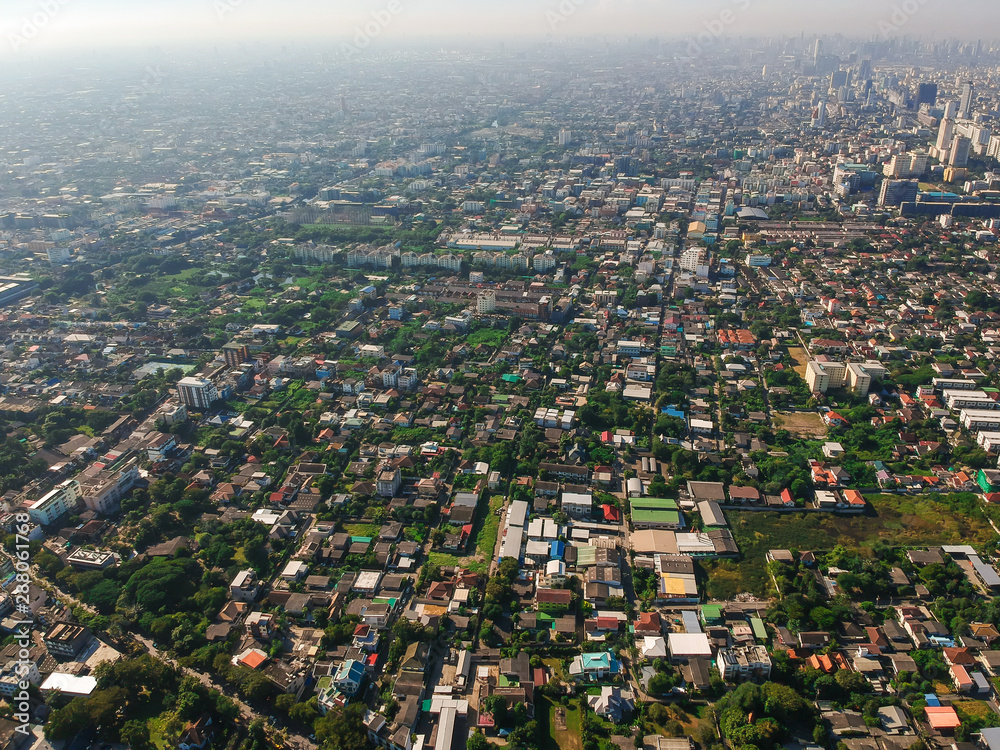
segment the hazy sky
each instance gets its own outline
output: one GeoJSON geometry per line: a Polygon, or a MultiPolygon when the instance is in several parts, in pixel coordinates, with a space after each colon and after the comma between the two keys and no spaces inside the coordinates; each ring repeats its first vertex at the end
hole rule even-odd
{"type": "Polygon", "coordinates": [[[596,34],[630,34],[690,37],[707,33],[735,35],[842,33],[867,38],[879,35],[970,37],[999,28],[1000,3],[993,0],[494,0],[165,0],[0,0],[0,59],[41,55],[54,51],[199,41],[229,42],[239,40],[313,38],[343,39],[363,36],[370,45],[426,36],[569,37],[596,34]]]}

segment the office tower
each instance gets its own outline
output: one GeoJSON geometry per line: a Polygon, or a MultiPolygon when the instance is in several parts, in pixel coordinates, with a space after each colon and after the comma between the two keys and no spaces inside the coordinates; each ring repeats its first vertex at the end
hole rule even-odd
{"type": "Polygon", "coordinates": [[[882,184],[878,204],[880,206],[888,206],[897,207],[906,202],[915,202],[918,190],[918,182],[915,180],[897,180],[885,179],[882,184]]]}
{"type": "Polygon", "coordinates": [[[964,83],[962,90],[961,101],[958,116],[963,119],[967,119],[971,117],[974,97],[974,86],[973,82],[969,81],[964,83]]]}
{"type": "Polygon", "coordinates": [[[938,87],[936,83],[920,83],[917,92],[917,103],[918,107],[923,104],[927,104],[932,106],[936,103],[938,87]]]}
{"type": "Polygon", "coordinates": [[[848,71],[840,71],[838,70],[831,75],[830,84],[830,88],[836,90],[848,85],[849,77],[848,71]]]}
{"type": "Polygon", "coordinates": [[[959,103],[955,101],[950,101],[946,103],[944,110],[943,119],[954,120],[958,115],[959,103]]]}
{"type": "Polygon", "coordinates": [[[950,147],[954,133],[955,122],[951,119],[944,119],[941,123],[937,140],[935,145],[938,151],[945,151],[950,147]]]}
{"type": "Polygon", "coordinates": [[[858,72],[858,81],[864,81],[870,79],[872,72],[872,61],[869,59],[865,59],[860,62],[858,72]]]}
{"type": "Polygon", "coordinates": [[[956,136],[953,142],[949,156],[948,162],[949,166],[956,167],[964,167],[968,165],[971,147],[972,144],[971,139],[961,136],[956,136]]]}
{"type": "Polygon", "coordinates": [[[821,54],[822,48],[822,44],[821,39],[817,38],[815,42],[813,54],[813,58],[814,64],[818,65],[821,54]]]}
{"type": "Polygon", "coordinates": [[[825,125],[826,109],[826,103],[821,100],[814,111],[812,119],[812,126],[817,127],[822,127],[825,125]]]}

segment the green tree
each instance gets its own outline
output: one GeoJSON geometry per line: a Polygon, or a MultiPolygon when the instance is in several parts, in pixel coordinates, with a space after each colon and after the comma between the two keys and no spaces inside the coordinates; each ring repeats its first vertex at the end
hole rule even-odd
{"type": "Polygon", "coordinates": [[[370,746],[363,724],[364,710],[364,705],[359,703],[351,703],[347,707],[332,709],[315,721],[314,728],[317,739],[325,750],[369,750],[370,746]]]}
{"type": "Polygon", "coordinates": [[[468,739],[466,745],[466,750],[488,750],[490,743],[482,732],[483,731],[477,729],[468,739]]]}

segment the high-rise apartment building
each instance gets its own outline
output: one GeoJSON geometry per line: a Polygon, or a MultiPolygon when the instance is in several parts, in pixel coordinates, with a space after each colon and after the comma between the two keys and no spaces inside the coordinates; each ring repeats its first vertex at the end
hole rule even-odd
{"type": "Polygon", "coordinates": [[[177,384],[178,395],[181,403],[188,407],[201,410],[208,409],[219,397],[217,387],[210,381],[203,378],[185,377],[177,384]]]}
{"type": "Polygon", "coordinates": [[[232,342],[222,346],[223,353],[226,363],[230,367],[237,367],[241,364],[249,359],[249,350],[247,345],[232,342]]]}

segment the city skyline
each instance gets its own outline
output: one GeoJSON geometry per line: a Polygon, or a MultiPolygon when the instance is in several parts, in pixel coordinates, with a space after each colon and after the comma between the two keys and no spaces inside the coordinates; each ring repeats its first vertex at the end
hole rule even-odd
{"type": "Polygon", "coordinates": [[[108,0],[84,4],[61,0],[12,0],[0,12],[0,56],[11,59],[97,49],[140,48],[144,46],[200,43],[314,41],[351,41],[361,34],[371,43],[385,44],[423,40],[506,40],[585,37],[700,38],[704,44],[725,38],[750,36],[845,35],[858,38],[888,40],[895,37],[948,37],[974,41],[1000,17],[1000,9],[969,0],[948,3],[947,14],[936,0],[912,0],[903,3],[847,1],[828,7],[805,6],[785,0],[717,0],[696,5],[680,0],[562,0],[542,3],[525,0],[482,8],[450,0],[363,0],[335,5],[305,0],[292,11],[284,3],[244,0],[189,0],[152,6],[108,0]]]}

